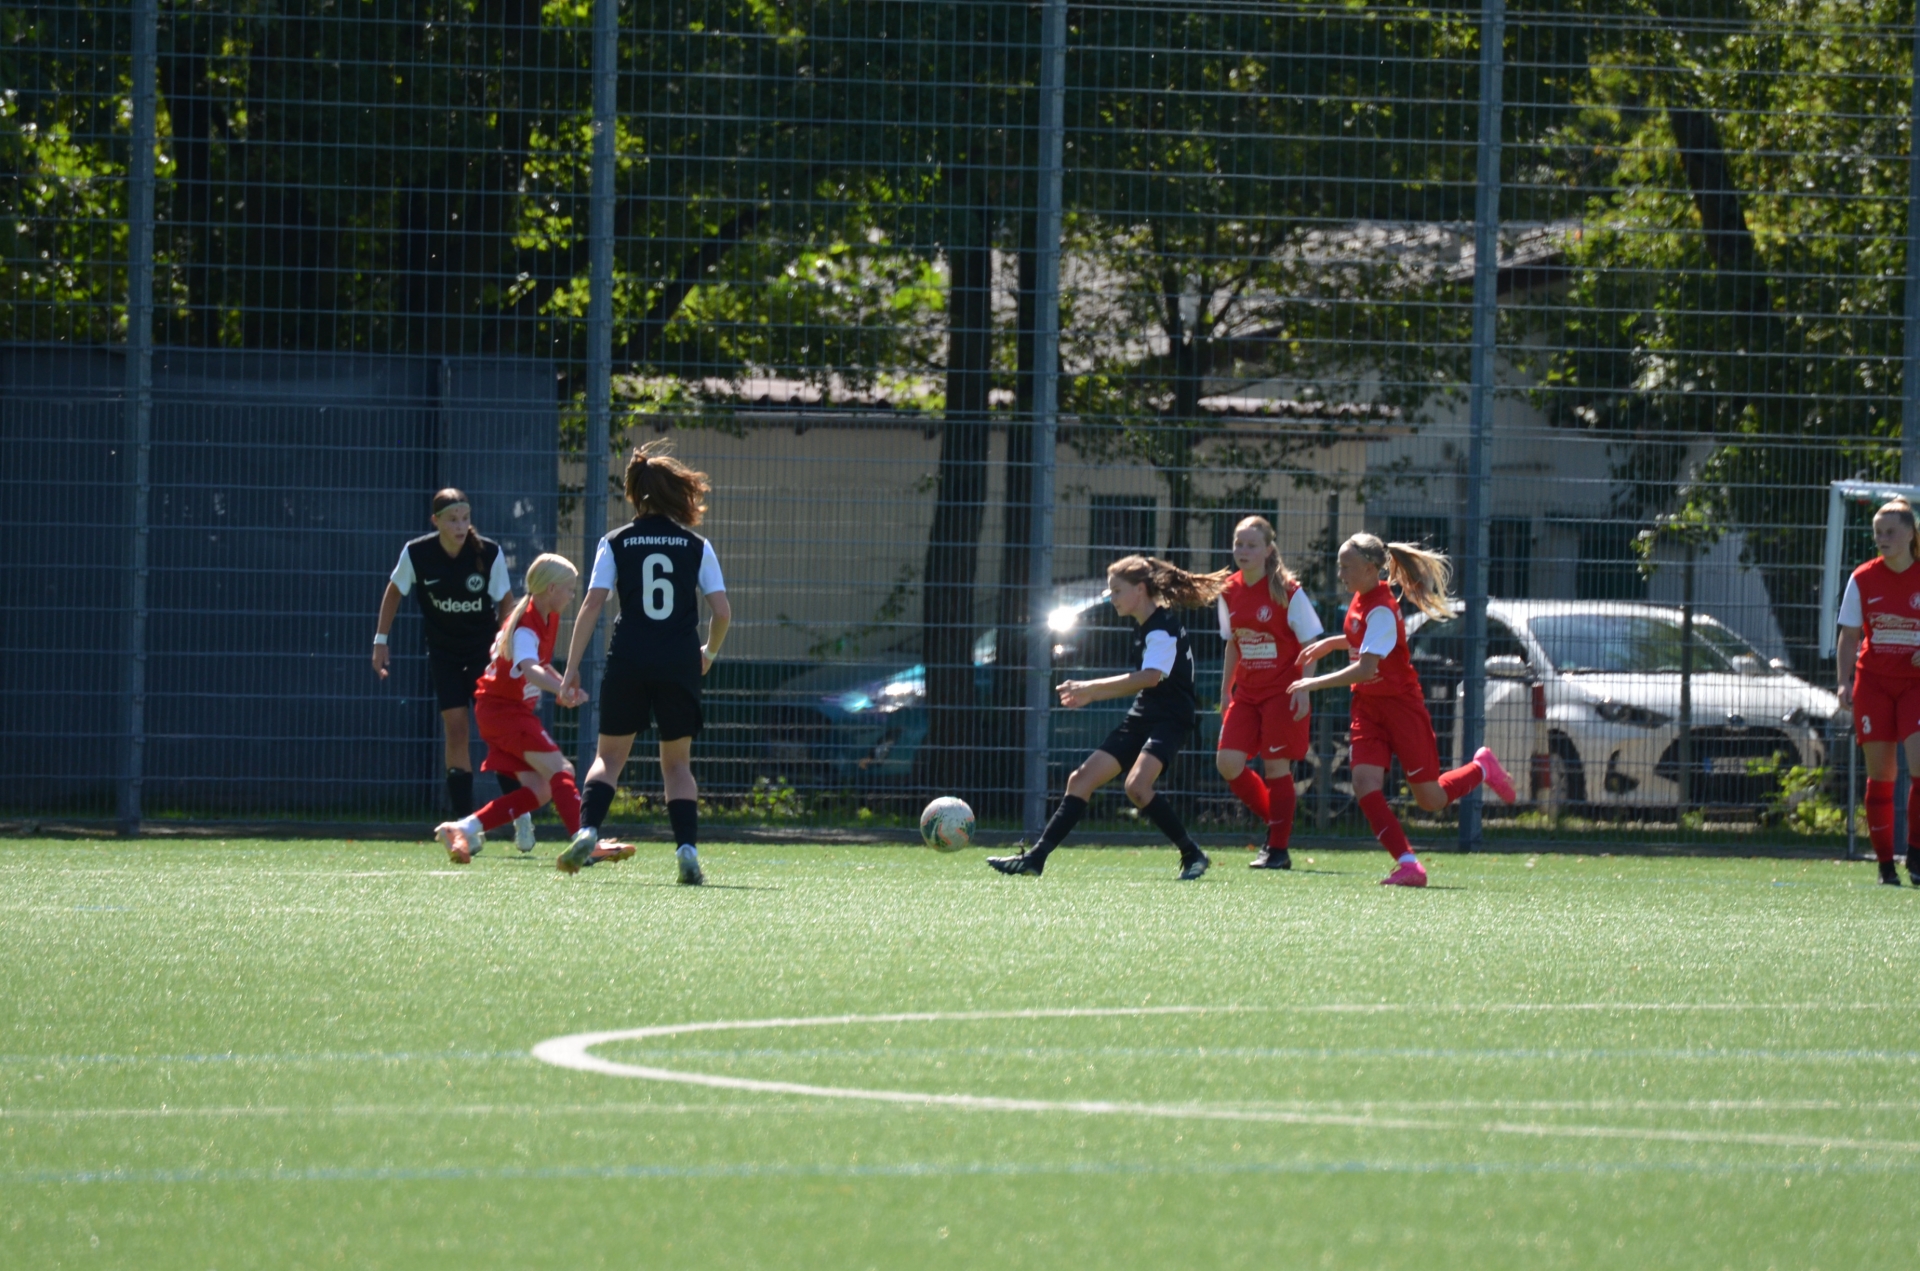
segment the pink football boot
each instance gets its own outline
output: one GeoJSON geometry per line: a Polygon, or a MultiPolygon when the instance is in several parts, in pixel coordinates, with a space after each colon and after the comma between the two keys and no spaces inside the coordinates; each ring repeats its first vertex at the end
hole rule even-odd
{"type": "Polygon", "coordinates": [[[1486,785],[1505,803],[1511,805],[1517,800],[1517,792],[1510,777],[1490,748],[1483,746],[1473,754],[1473,762],[1483,770],[1486,785]]]}
{"type": "Polygon", "coordinates": [[[1425,887],[1428,881],[1428,877],[1423,865],[1416,860],[1399,863],[1397,867],[1387,878],[1381,880],[1381,886],[1425,887]]]}

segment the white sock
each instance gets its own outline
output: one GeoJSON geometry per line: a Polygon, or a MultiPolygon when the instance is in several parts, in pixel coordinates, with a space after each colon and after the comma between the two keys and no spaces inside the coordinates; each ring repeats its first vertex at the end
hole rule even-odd
{"type": "Polygon", "coordinates": [[[483,831],[481,824],[477,815],[470,815],[454,823],[456,827],[460,829],[471,838],[481,835],[483,831]]]}
{"type": "Polygon", "coordinates": [[[1402,864],[1417,863],[1417,856],[1410,852],[1399,856],[1398,863],[1402,864]]]}

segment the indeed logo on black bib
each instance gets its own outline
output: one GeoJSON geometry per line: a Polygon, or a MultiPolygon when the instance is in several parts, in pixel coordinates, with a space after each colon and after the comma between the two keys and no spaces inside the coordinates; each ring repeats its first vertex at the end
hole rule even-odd
{"type": "Polygon", "coordinates": [[[430,596],[429,599],[436,609],[443,613],[456,614],[477,614],[485,611],[485,601],[479,597],[469,600],[459,600],[430,596]]]}

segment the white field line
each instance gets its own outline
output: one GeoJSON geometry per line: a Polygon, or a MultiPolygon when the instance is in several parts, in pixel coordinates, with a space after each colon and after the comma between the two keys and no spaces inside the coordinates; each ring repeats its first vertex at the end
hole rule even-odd
{"type": "MultiPolygon", "coordinates": [[[[0,1120],[27,1121],[205,1118],[487,1117],[819,1114],[863,1111],[808,1102],[684,1103],[623,1102],[556,1104],[520,1103],[479,1104],[261,1105],[58,1108],[0,1108],[0,1120]]],[[[1896,1113],[1920,1115],[1920,1102],[1905,1100],[1854,1102],[1827,1100],[1674,1100],[1509,1101],[1464,1099],[1460,1100],[1238,1102],[1205,1106],[1221,1112],[1250,1114],[1280,1112],[1315,1114],[1341,1113],[1365,1119],[1381,1112],[1672,1112],[1701,1114],[1805,1112],[1896,1113]]]]}
{"type": "Polygon", "coordinates": [[[1297,1111],[1200,1104],[1158,1104],[1100,1100],[1049,1100],[825,1086],[734,1077],[618,1063],[591,1054],[593,1048],[610,1043],[707,1032],[900,1023],[1101,1017],[1203,1013],[1208,1007],[1139,1007],[970,1012],[925,1012],[698,1022],[576,1034],[542,1041],[533,1048],[534,1058],[561,1068],[609,1076],[759,1093],[921,1107],[947,1107],[976,1112],[1042,1113],[1340,1127],[1371,1130],[1468,1132],[1535,1137],[1680,1142],[1709,1144],[1920,1153],[1920,1141],[1884,1141],[1826,1136],[1492,1121],[1473,1122],[1359,1113],[1297,1111]]]}

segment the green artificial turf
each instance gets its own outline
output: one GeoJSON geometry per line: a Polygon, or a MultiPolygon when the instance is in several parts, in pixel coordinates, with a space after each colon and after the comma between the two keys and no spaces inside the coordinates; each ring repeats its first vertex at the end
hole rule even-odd
{"type": "Polygon", "coordinates": [[[8,971],[0,1051],[0,1264],[10,1268],[595,1267],[910,1268],[1908,1268],[1920,1263],[1920,891],[1876,887],[1871,864],[1799,861],[1431,855],[1429,891],[1382,890],[1383,853],[1303,851],[1294,874],[1253,873],[1231,852],[1199,884],[1176,884],[1170,850],[1065,851],[1040,879],[993,876],[975,851],[948,856],[903,848],[710,845],[707,889],[676,888],[665,848],[571,878],[497,848],[460,870],[427,844],[0,842],[0,948],[8,971]],[[591,1053],[629,1066],[848,1090],[949,1094],[1013,1102],[959,1107],[674,1083],[561,1069],[532,1058],[534,1044],[565,1034],[702,1021],[1185,1006],[1202,1012],[851,1022],[712,1031],[607,1043],[591,1053]]]}

